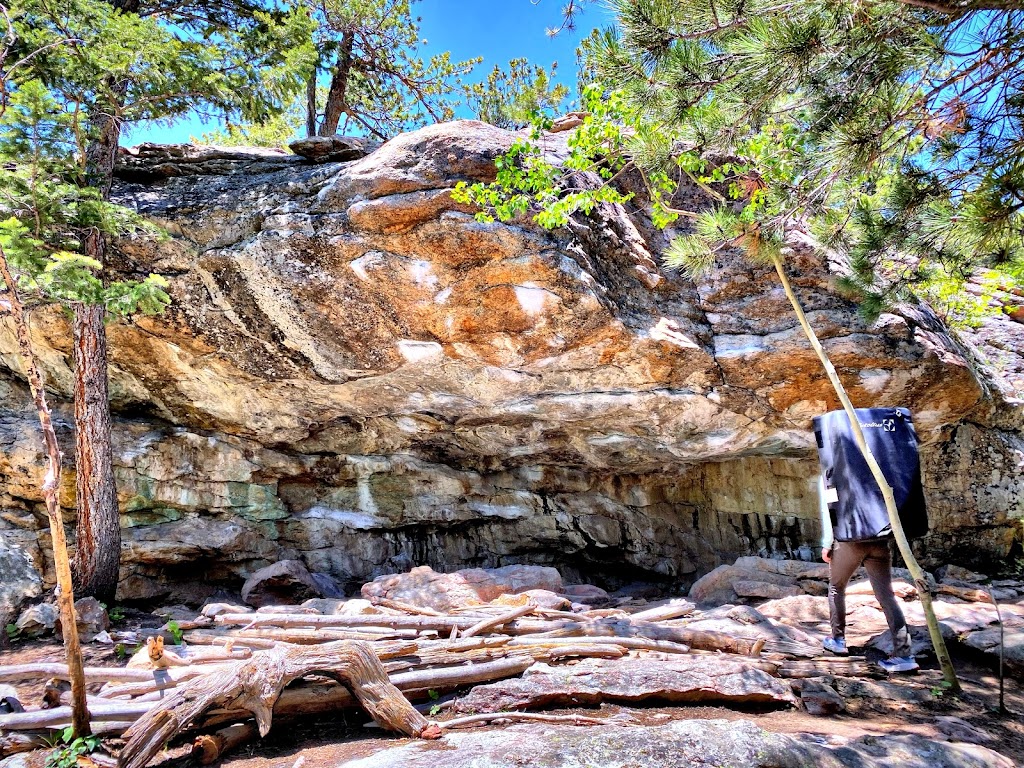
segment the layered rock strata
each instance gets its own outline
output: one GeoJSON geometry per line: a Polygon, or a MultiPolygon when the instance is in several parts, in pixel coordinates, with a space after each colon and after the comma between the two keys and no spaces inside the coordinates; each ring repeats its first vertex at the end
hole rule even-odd
{"type": "MultiPolygon", "coordinates": [[[[123,277],[157,272],[170,278],[173,303],[166,315],[110,325],[117,475],[125,529],[121,595],[138,599],[200,596],[174,585],[238,588],[247,576],[278,559],[297,559],[349,586],[422,563],[443,570],[528,563],[557,565],[568,578],[615,586],[635,578],[681,584],[742,554],[810,554],[818,533],[811,417],[837,404],[772,272],[724,253],[708,278],[694,282],[658,266],[664,236],[652,232],[642,212],[609,205],[559,231],[546,232],[527,222],[481,224],[449,195],[456,182],[486,180],[515,135],[477,122],[458,122],[401,135],[360,160],[312,165],[275,152],[148,146],[124,158],[114,197],[167,229],[170,239],[124,242],[112,265],[123,277]]],[[[867,326],[831,286],[829,265],[809,247],[799,247],[788,265],[805,307],[858,405],[904,405],[914,410],[924,439],[925,483],[934,526],[921,551],[933,559],[1005,557],[1020,533],[1023,444],[1018,394],[993,365],[980,377],[965,350],[925,308],[906,308],[867,326]]],[[[0,535],[45,570],[46,533],[40,492],[41,455],[9,322],[0,318],[0,535]]],[[[57,405],[62,440],[69,440],[70,334],[59,310],[35,309],[31,324],[57,405]]],[[[985,329],[986,362],[1019,325],[1007,319],[985,329]]],[[[1004,370],[1020,368],[1011,344],[1004,370]]]]}

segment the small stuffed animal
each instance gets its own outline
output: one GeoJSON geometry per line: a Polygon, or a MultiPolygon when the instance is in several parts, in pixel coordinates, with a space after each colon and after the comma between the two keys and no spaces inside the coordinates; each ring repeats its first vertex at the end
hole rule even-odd
{"type": "Polygon", "coordinates": [[[164,640],[162,636],[149,636],[146,641],[146,651],[141,650],[132,657],[127,666],[131,668],[145,668],[160,669],[175,666],[184,666],[192,664],[192,660],[184,658],[173,652],[164,648],[164,640]]]}

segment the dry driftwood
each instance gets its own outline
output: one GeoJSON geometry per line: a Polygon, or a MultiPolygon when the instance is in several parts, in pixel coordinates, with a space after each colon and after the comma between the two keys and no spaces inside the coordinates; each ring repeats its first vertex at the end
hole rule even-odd
{"type": "Polygon", "coordinates": [[[779,677],[791,679],[810,678],[832,675],[848,677],[884,677],[885,673],[879,668],[868,663],[864,657],[846,657],[841,659],[831,660],[822,659],[794,661],[790,660],[779,662],[777,673],[779,677]]]}
{"type": "Polygon", "coordinates": [[[225,753],[241,745],[254,739],[258,733],[256,726],[250,723],[242,723],[229,726],[210,734],[204,734],[197,737],[193,743],[191,755],[197,759],[201,765],[209,765],[220,760],[225,753]]]}
{"type": "Polygon", "coordinates": [[[444,615],[433,609],[409,604],[381,597],[374,597],[369,600],[373,605],[389,609],[403,612],[415,615],[434,616],[444,615]]]}
{"type": "MultiPolygon", "coordinates": [[[[637,621],[616,616],[589,620],[514,620],[505,623],[504,632],[515,635],[549,633],[555,636],[603,636],[642,637],[652,640],[675,642],[706,650],[718,650],[746,655],[757,655],[765,641],[737,637],[721,632],[696,630],[644,621],[637,621]]],[[[250,614],[221,614],[214,619],[221,624],[243,624],[247,626],[322,627],[358,627],[381,626],[403,629],[434,630],[440,632],[467,631],[479,623],[478,618],[459,616],[317,616],[271,615],[254,617],[250,614]]]]}
{"type": "MultiPolygon", "coordinates": [[[[70,675],[67,665],[62,663],[37,663],[32,664],[0,666],[0,683],[6,683],[47,679],[53,677],[66,680],[70,680],[70,675]]],[[[94,667],[83,667],[84,676],[86,683],[103,682],[120,682],[143,681],[152,678],[152,671],[122,668],[94,667]]]]}
{"type": "Polygon", "coordinates": [[[665,641],[650,640],[645,638],[608,636],[602,637],[539,637],[522,636],[510,639],[509,646],[534,645],[553,646],[585,642],[590,645],[606,643],[615,645],[632,650],[647,650],[671,653],[690,653],[690,647],[684,644],[665,641]]]}
{"type": "Polygon", "coordinates": [[[664,621],[690,615],[694,611],[695,605],[686,601],[677,600],[668,604],[649,609],[632,614],[630,618],[635,621],[664,621]]]}
{"type": "MultiPolygon", "coordinates": [[[[63,727],[71,722],[72,712],[70,707],[62,706],[51,709],[37,710],[0,716],[0,731],[29,730],[47,728],[63,727]]],[[[120,702],[94,703],[89,708],[92,721],[133,720],[143,715],[153,705],[150,703],[120,702]]]]}
{"type": "Polygon", "coordinates": [[[190,681],[132,725],[125,734],[126,744],[118,760],[119,768],[142,768],[171,738],[213,706],[226,705],[250,711],[255,717],[261,736],[269,732],[275,704],[287,684],[304,675],[316,672],[334,677],[349,686],[364,708],[382,727],[414,736],[435,737],[439,734],[390,681],[374,651],[367,643],[356,641],[340,641],[311,647],[282,647],[257,653],[232,669],[215,673],[190,681]]]}
{"type": "Polygon", "coordinates": [[[484,619],[473,625],[460,634],[464,638],[469,638],[473,636],[505,624],[527,614],[532,613],[535,609],[534,604],[527,604],[493,617],[484,619]]]}
{"type": "Polygon", "coordinates": [[[937,593],[945,594],[970,602],[993,603],[991,595],[984,589],[975,588],[943,583],[938,583],[933,590],[937,593]]]}

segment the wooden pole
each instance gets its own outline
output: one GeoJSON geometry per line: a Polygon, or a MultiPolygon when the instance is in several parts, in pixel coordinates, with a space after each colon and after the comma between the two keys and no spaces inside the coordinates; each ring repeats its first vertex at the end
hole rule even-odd
{"type": "Polygon", "coordinates": [[[785,272],[780,255],[774,255],[772,261],[789,301],[808,340],[823,366],[828,377],[848,416],[855,440],[882,494],[897,545],[918,590],[930,637],[944,678],[952,693],[959,693],[961,688],[933,608],[931,594],[923,570],[914,556],[900,521],[892,489],[867,443],[852,403],[832,363],[806,318],[801,305],[785,272]]]}
{"type": "Polygon", "coordinates": [[[16,328],[20,352],[42,431],[48,459],[48,467],[42,488],[49,522],[57,581],[56,591],[67,663],[72,686],[73,708],[72,726],[76,738],[90,734],[82,656],[77,629],[71,570],[58,496],[61,470],[61,456],[47,402],[41,373],[36,362],[24,309],[17,291],[17,285],[10,271],[5,252],[0,246],[0,267],[7,290],[11,312],[16,328]]]}

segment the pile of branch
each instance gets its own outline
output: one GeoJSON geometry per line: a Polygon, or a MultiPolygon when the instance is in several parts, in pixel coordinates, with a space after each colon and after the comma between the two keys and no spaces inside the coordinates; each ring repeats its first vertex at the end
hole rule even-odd
{"type": "MultiPolygon", "coordinates": [[[[710,664],[723,654],[776,677],[803,677],[830,672],[834,663],[758,658],[765,640],[690,629],[674,620],[693,609],[685,603],[630,615],[617,609],[574,613],[546,610],[529,603],[517,606],[478,606],[445,614],[390,602],[380,613],[350,616],[294,612],[226,613],[185,623],[187,645],[177,650],[191,663],[164,669],[85,668],[92,693],[87,699],[94,730],[126,739],[117,763],[124,768],[142,768],[170,739],[183,734],[198,735],[195,752],[202,762],[215,761],[224,750],[269,729],[272,717],[287,718],[362,706],[382,728],[422,738],[436,738],[447,723],[430,723],[409,701],[426,700],[443,692],[520,675],[537,662],[560,664],[583,658],[615,659],[648,655],[706,654],[710,664]]],[[[0,756],[37,747],[51,730],[66,727],[72,714],[69,706],[56,706],[0,715],[0,756]]],[[[38,664],[0,668],[0,684],[68,677],[64,665],[38,664]]],[[[852,668],[860,663],[855,659],[844,663],[852,668]]]]}

